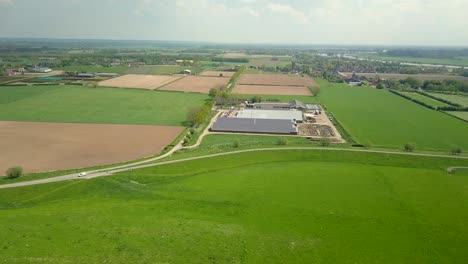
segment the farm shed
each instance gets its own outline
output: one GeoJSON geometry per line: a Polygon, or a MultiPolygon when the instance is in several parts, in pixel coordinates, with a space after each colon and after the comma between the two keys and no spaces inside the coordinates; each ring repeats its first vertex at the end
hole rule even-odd
{"type": "Polygon", "coordinates": [[[270,110],[248,109],[244,109],[237,112],[237,118],[244,118],[263,119],[286,120],[300,122],[304,121],[303,120],[303,114],[301,111],[293,110],[270,110]]]}
{"type": "Polygon", "coordinates": [[[35,67],[31,69],[31,72],[42,73],[48,73],[52,71],[52,69],[45,67],[35,67]]]}
{"type": "Polygon", "coordinates": [[[298,135],[298,129],[296,125],[293,121],[289,120],[267,119],[245,118],[235,118],[219,117],[212,126],[211,129],[213,131],[226,132],[249,133],[260,133],[279,134],[283,134],[298,135]]]}

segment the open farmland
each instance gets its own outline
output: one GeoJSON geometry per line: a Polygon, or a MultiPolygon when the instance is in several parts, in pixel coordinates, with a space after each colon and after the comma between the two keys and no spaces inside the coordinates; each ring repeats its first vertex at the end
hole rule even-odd
{"type": "Polygon", "coordinates": [[[428,105],[435,107],[444,107],[451,106],[447,104],[437,100],[431,98],[421,94],[414,92],[401,92],[402,94],[410,97],[414,99],[427,104],[428,105]]]}
{"type": "Polygon", "coordinates": [[[464,120],[468,121],[468,112],[460,111],[447,111],[445,112],[451,115],[455,116],[464,120]]]}
{"type": "Polygon", "coordinates": [[[279,74],[242,74],[240,78],[237,82],[237,84],[246,85],[266,85],[287,86],[318,86],[317,82],[315,82],[312,78],[293,75],[279,74]]]}
{"type": "Polygon", "coordinates": [[[265,95],[312,95],[311,91],[307,87],[303,86],[282,86],[260,85],[236,85],[232,92],[242,94],[265,95]]]}
{"type": "Polygon", "coordinates": [[[202,76],[222,77],[231,77],[237,72],[231,71],[205,71],[200,74],[202,76]]]}
{"type": "Polygon", "coordinates": [[[176,81],[184,76],[170,75],[154,75],[132,74],[128,74],[123,76],[99,82],[97,85],[107,87],[128,88],[132,88],[147,89],[152,90],[160,87],[167,84],[176,81]]]}
{"type": "Polygon", "coordinates": [[[428,94],[432,95],[432,96],[446,100],[453,103],[458,104],[464,107],[468,107],[468,95],[464,95],[448,94],[440,93],[428,92],[428,94]]]}
{"type": "Polygon", "coordinates": [[[2,155],[0,162],[0,175],[3,175],[7,168],[15,166],[22,166],[26,173],[45,171],[81,168],[116,163],[143,158],[157,154],[167,145],[171,143],[184,129],[184,127],[172,126],[119,125],[87,124],[55,123],[23,122],[10,122],[0,121],[0,150],[7,150],[8,155],[2,155]]]}
{"type": "Polygon", "coordinates": [[[0,260],[5,263],[27,263],[37,260],[48,263],[277,263],[352,263],[464,263],[468,256],[468,212],[465,207],[468,202],[468,174],[448,174],[443,170],[446,166],[467,165],[463,160],[364,153],[349,153],[329,151],[270,151],[239,154],[149,168],[91,180],[72,181],[4,190],[0,191],[0,224],[2,228],[2,252],[0,260]]]}
{"type": "Polygon", "coordinates": [[[94,88],[81,86],[23,86],[19,87],[0,87],[0,120],[9,121],[28,121],[51,122],[82,123],[121,124],[166,125],[178,126],[184,123],[188,110],[194,107],[202,105],[207,96],[198,94],[179,93],[133,89],[94,88]]]}
{"type": "MultiPolygon", "coordinates": [[[[423,81],[426,80],[453,80],[468,81],[468,77],[459,76],[453,75],[431,74],[398,74],[376,73],[354,73],[358,76],[363,76],[367,78],[373,78],[378,79],[376,78],[395,80],[400,80],[405,79],[409,77],[415,78],[423,81]]],[[[347,76],[352,76],[353,72],[344,72],[344,74],[349,75],[347,76]]]]}
{"type": "Polygon", "coordinates": [[[186,77],[171,83],[160,88],[159,90],[176,91],[202,93],[209,94],[210,89],[214,88],[218,89],[228,84],[230,78],[219,77],[195,76],[186,76],[186,77]]]}
{"type": "Polygon", "coordinates": [[[414,143],[417,149],[449,151],[454,144],[464,149],[468,149],[468,123],[451,117],[441,112],[431,110],[385,90],[374,89],[367,87],[351,87],[345,84],[335,84],[319,79],[321,91],[317,98],[339,121],[349,134],[360,143],[383,147],[402,148],[405,143],[414,143]]]}
{"type": "Polygon", "coordinates": [[[128,68],[127,73],[130,74],[147,74],[164,75],[177,74],[181,73],[185,70],[191,70],[193,74],[199,73],[202,69],[198,67],[185,66],[173,65],[141,65],[143,66],[132,67],[128,68]]]}

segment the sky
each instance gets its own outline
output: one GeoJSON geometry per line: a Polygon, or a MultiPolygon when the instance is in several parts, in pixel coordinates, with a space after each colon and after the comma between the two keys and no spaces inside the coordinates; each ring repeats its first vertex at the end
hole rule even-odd
{"type": "Polygon", "coordinates": [[[468,0],[224,0],[0,0],[0,37],[92,39],[200,41],[225,43],[321,44],[354,45],[417,45],[440,46],[468,46],[468,0]]]}

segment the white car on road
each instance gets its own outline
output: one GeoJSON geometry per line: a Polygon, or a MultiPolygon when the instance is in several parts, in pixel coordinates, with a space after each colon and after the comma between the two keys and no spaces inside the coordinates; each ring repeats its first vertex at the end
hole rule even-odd
{"type": "Polygon", "coordinates": [[[83,177],[87,175],[87,172],[82,172],[78,174],[78,177],[83,177]]]}

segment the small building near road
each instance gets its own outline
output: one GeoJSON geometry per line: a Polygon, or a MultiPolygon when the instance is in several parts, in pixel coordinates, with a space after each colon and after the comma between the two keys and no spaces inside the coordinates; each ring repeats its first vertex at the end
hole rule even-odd
{"type": "Polygon", "coordinates": [[[219,117],[216,121],[211,128],[212,131],[224,132],[245,133],[260,133],[275,134],[279,134],[298,135],[298,129],[296,123],[290,120],[278,119],[268,119],[246,118],[239,118],[219,117]]]}
{"type": "Polygon", "coordinates": [[[35,67],[30,70],[31,72],[40,73],[47,73],[52,72],[52,69],[45,67],[35,67]]]}
{"type": "Polygon", "coordinates": [[[296,100],[287,103],[285,102],[269,102],[255,103],[247,106],[254,109],[271,110],[289,110],[294,109],[306,112],[313,112],[317,111],[321,112],[322,110],[321,106],[318,104],[306,104],[300,101],[296,100]]]}

